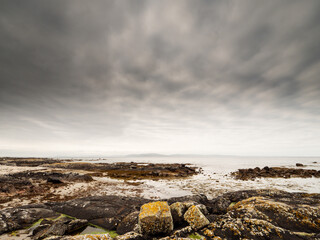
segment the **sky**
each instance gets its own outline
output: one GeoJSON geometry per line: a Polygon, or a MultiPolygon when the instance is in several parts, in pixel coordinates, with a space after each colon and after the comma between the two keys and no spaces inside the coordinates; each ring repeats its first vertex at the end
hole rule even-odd
{"type": "Polygon", "coordinates": [[[0,11],[0,156],[56,156],[117,155],[142,153],[269,156],[320,156],[320,0],[270,0],[266,1],[248,0],[235,1],[225,0],[148,0],[100,0],[58,0],[54,1],[32,0],[2,0],[0,11]]]}

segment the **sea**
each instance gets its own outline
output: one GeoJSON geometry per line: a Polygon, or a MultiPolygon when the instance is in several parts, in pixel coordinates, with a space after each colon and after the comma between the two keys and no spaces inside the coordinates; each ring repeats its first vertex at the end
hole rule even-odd
{"type": "Polygon", "coordinates": [[[245,157],[223,156],[128,156],[124,157],[113,157],[85,158],[77,159],[86,162],[102,162],[106,163],[123,162],[156,163],[187,163],[202,169],[201,173],[186,179],[176,180],[161,180],[157,181],[147,180],[135,180],[141,183],[138,187],[142,197],[157,198],[174,197],[195,194],[204,194],[211,198],[215,197],[229,191],[256,189],[272,189],[295,192],[320,193],[320,178],[262,178],[258,178],[254,180],[237,180],[232,177],[231,173],[239,169],[261,167],[279,167],[298,168],[295,163],[301,163],[305,169],[313,169],[320,170],[320,157],[245,157]]]}

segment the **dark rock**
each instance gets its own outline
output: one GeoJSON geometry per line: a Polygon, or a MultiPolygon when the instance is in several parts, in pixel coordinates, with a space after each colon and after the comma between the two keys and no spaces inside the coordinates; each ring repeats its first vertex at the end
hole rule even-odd
{"type": "Polygon", "coordinates": [[[98,196],[76,199],[64,202],[46,203],[46,206],[54,211],[66,214],[79,219],[87,219],[89,222],[110,230],[112,229],[116,229],[120,221],[130,213],[135,211],[139,211],[141,205],[151,200],[140,198],[113,196],[98,196]]]}
{"type": "Polygon", "coordinates": [[[74,162],[64,162],[66,163],[49,164],[44,166],[52,168],[58,168],[80,170],[92,171],[107,174],[110,178],[131,179],[154,179],[171,178],[186,177],[194,175],[198,173],[197,168],[191,166],[187,166],[187,164],[152,164],[130,163],[123,162],[117,163],[96,163],[74,162]]]}
{"type": "Polygon", "coordinates": [[[138,219],[139,211],[136,211],[129,214],[118,224],[116,232],[121,235],[135,230],[136,226],[138,223],[138,219]]]}
{"type": "Polygon", "coordinates": [[[217,198],[216,198],[207,202],[206,207],[207,205],[208,211],[212,214],[222,214],[226,213],[228,208],[231,203],[231,200],[228,198],[226,198],[222,196],[217,198]]]}
{"type": "MultiPolygon", "coordinates": [[[[245,180],[253,180],[256,178],[266,177],[279,178],[285,178],[298,177],[305,178],[316,177],[320,177],[320,172],[316,170],[308,169],[287,168],[275,167],[271,168],[267,167],[262,168],[264,169],[255,168],[255,169],[248,168],[250,169],[240,169],[237,171],[230,174],[236,178],[236,179],[245,180]]],[[[304,166],[297,163],[298,165],[296,166],[304,166]]]]}
{"type": "Polygon", "coordinates": [[[47,180],[48,183],[58,184],[63,183],[59,178],[49,177],[47,180]]]}
{"type": "Polygon", "coordinates": [[[115,216],[116,217],[103,218],[91,219],[90,222],[91,223],[95,225],[99,226],[105,229],[112,230],[116,230],[117,228],[117,227],[121,221],[119,217],[115,216]]]}
{"type": "Polygon", "coordinates": [[[302,167],[305,166],[301,163],[296,163],[296,166],[298,167],[302,167]]]}
{"type": "Polygon", "coordinates": [[[13,208],[12,208],[1,210],[0,211],[0,234],[12,231],[26,227],[33,223],[42,218],[52,217],[56,217],[60,215],[51,210],[42,208],[28,208],[28,206],[25,207],[13,208]]]}
{"type": "Polygon", "coordinates": [[[182,202],[176,202],[172,204],[171,203],[170,208],[173,220],[174,225],[177,226],[184,222],[184,214],[187,210],[186,204],[185,204],[182,202]]]}
{"type": "Polygon", "coordinates": [[[79,231],[84,229],[88,224],[88,221],[85,219],[75,219],[71,221],[67,224],[66,232],[67,234],[71,234],[75,232],[79,232],[79,231]]]}

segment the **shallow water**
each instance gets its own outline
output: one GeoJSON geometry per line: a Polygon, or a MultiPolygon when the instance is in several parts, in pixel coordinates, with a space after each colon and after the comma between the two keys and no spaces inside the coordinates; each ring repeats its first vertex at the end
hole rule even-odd
{"type": "MultiPolygon", "coordinates": [[[[162,180],[156,181],[146,180],[134,181],[141,182],[141,186],[135,187],[141,192],[141,196],[151,198],[163,198],[195,194],[204,194],[211,198],[226,192],[231,191],[253,189],[263,189],[267,188],[283,190],[291,192],[299,192],[320,193],[320,178],[292,178],[288,179],[276,178],[263,178],[252,181],[248,181],[236,180],[230,176],[230,173],[241,168],[249,168],[269,166],[270,167],[290,167],[295,168],[297,163],[304,163],[304,168],[320,170],[320,157],[229,157],[125,157],[115,157],[104,159],[83,159],[83,161],[98,162],[130,162],[153,163],[188,163],[202,168],[204,172],[186,179],[178,180],[162,180]]],[[[128,189],[129,190],[123,194],[128,195],[132,189],[128,189]]]]}

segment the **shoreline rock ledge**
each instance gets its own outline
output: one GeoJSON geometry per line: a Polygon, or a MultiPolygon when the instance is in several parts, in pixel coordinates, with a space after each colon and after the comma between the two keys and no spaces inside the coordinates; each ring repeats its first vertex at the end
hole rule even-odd
{"type": "Polygon", "coordinates": [[[15,208],[0,209],[0,234],[13,232],[17,230],[28,231],[28,239],[38,240],[42,239],[51,240],[88,240],[92,239],[123,240],[144,240],[159,239],[163,240],[195,238],[200,239],[233,239],[237,240],[246,239],[260,240],[271,239],[308,239],[313,240],[320,239],[320,194],[294,193],[268,189],[253,190],[230,192],[210,200],[203,195],[179,197],[158,201],[147,199],[117,196],[105,196],[84,198],[62,202],[56,202],[31,205],[15,208]],[[82,229],[94,225],[102,229],[103,234],[96,234],[92,231],[87,235],[78,235],[88,233],[82,229]],[[122,235],[111,235],[116,232],[122,235]]]}

